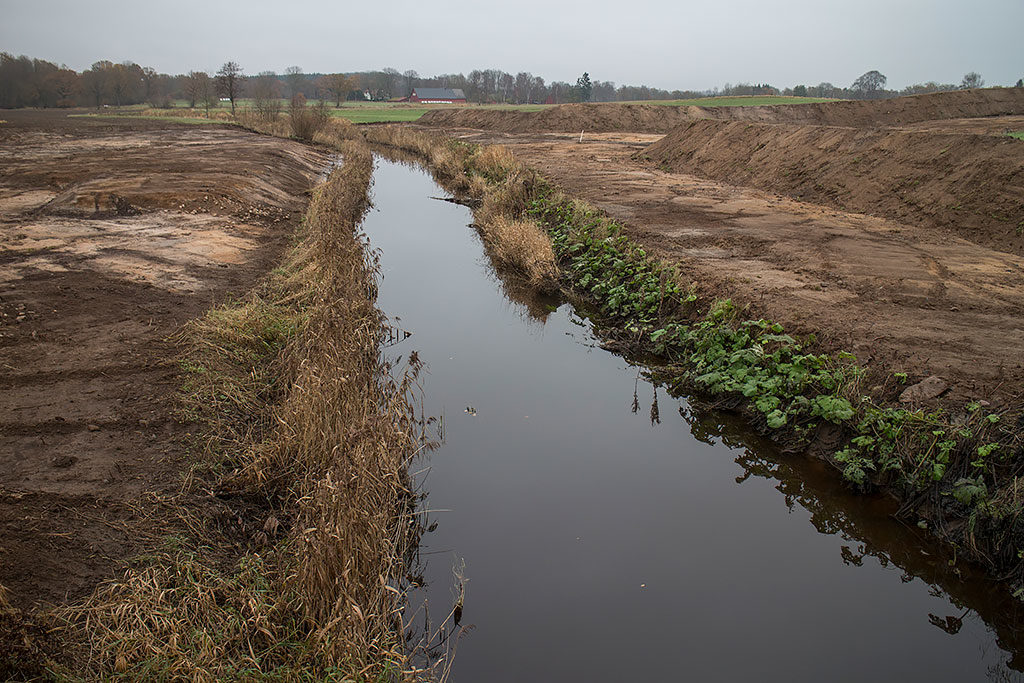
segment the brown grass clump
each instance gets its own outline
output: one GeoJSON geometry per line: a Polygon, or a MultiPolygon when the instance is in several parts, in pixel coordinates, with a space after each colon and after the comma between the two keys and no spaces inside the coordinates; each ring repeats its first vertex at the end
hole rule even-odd
{"type": "Polygon", "coordinates": [[[555,258],[550,241],[535,222],[527,220],[516,220],[500,214],[477,224],[489,253],[496,262],[513,268],[521,273],[532,288],[542,292],[555,292],[558,288],[558,274],[555,258]]]}
{"type": "Polygon", "coordinates": [[[416,418],[410,402],[417,366],[396,382],[380,353],[385,321],[373,304],[377,264],[355,230],[367,208],[372,159],[366,148],[349,142],[340,150],[346,162],[314,193],[297,247],[275,277],[246,300],[210,312],[185,332],[186,410],[211,433],[193,478],[193,489],[218,491],[249,506],[240,515],[258,508],[263,529],[237,554],[230,553],[231,540],[189,509],[181,508],[181,534],[128,571],[123,580],[101,589],[85,603],[59,612],[73,661],[58,672],[73,678],[237,680],[268,676],[277,679],[389,680],[411,676],[400,617],[406,561],[419,532],[407,472],[408,461],[425,447],[424,423],[416,418]]]}
{"type": "Polygon", "coordinates": [[[288,118],[292,136],[296,139],[304,141],[312,141],[316,134],[325,127],[330,118],[326,105],[322,100],[315,106],[307,106],[306,99],[300,92],[292,97],[289,108],[288,118]]]}
{"type": "Polygon", "coordinates": [[[132,114],[142,116],[160,118],[162,117],[206,119],[227,121],[233,118],[230,111],[217,109],[210,111],[208,117],[205,109],[197,108],[176,108],[172,109],[158,108],[148,108],[132,114]]]}
{"type": "Polygon", "coordinates": [[[397,126],[379,126],[364,132],[365,139],[374,143],[414,152],[426,160],[439,183],[459,196],[465,196],[481,201],[475,208],[476,225],[482,236],[489,255],[497,264],[520,273],[531,288],[543,292],[558,291],[558,272],[556,259],[549,239],[544,231],[525,215],[537,181],[537,175],[520,164],[509,149],[503,146],[474,147],[452,141],[439,135],[397,126]]]}

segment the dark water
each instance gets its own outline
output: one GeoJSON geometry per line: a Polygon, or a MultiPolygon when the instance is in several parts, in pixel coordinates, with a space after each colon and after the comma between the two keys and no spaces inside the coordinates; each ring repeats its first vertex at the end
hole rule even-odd
{"type": "Polygon", "coordinates": [[[848,494],[835,474],[803,458],[784,457],[722,415],[665,396],[624,359],[597,347],[588,322],[565,303],[541,320],[544,307],[511,302],[483,252],[466,208],[429,198],[444,194],[427,175],[415,168],[379,160],[374,187],[374,208],[364,226],[385,267],[378,305],[412,336],[390,350],[393,356],[418,351],[430,370],[424,379],[426,413],[444,417],[445,443],[431,455],[424,485],[437,529],[423,540],[431,617],[442,619],[454,603],[453,568],[464,568],[466,597],[462,625],[472,627],[458,641],[453,681],[707,681],[1016,680],[1018,604],[925,539],[919,530],[892,520],[887,502],[848,494]]]}

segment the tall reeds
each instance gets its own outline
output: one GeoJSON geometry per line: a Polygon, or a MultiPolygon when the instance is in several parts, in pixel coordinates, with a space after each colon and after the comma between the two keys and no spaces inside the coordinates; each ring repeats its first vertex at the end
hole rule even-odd
{"type": "Polygon", "coordinates": [[[357,229],[367,206],[373,159],[364,145],[342,143],[343,165],[314,193],[295,248],[273,277],[246,300],[213,310],[185,331],[186,413],[209,434],[186,495],[175,502],[181,523],[168,543],[83,603],[60,612],[71,657],[54,665],[61,675],[88,679],[112,677],[205,680],[244,679],[265,676],[289,680],[335,677],[346,680],[389,680],[411,676],[400,617],[406,561],[419,530],[407,473],[408,461],[426,446],[423,421],[415,416],[410,398],[418,366],[396,380],[380,352],[386,323],[374,304],[378,266],[357,229]],[[252,530],[236,554],[238,529],[224,530],[184,503],[200,489],[246,504],[227,515],[252,530]]]}

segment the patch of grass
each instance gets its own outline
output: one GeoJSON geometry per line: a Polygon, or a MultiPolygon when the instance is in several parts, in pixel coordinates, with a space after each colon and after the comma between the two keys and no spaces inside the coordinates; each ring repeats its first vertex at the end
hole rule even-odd
{"type": "Polygon", "coordinates": [[[1007,135],[1011,137],[1024,140],[1024,131],[1015,131],[1013,132],[1009,132],[1007,135]]]}

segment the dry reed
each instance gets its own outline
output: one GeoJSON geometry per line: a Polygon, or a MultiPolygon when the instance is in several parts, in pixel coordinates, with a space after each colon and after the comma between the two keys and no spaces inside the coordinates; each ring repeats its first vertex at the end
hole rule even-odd
{"type": "Polygon", "coordinates": [[[526,214],[537,178],[536,174],[519,163],[509,149],[503,146],[474,147],[456,142],[439,135],[399,126],[378,126],[365,131],[364,136],[370,142],[414,152],[425,159],[438,182],[457,195],[467,196],[480,201],[474,210],[475,223],[481,234],[489,255],[497,264],[517,272],[533,290],[550,293],[558,290],[558,271],[556,259],[548,235],[526,214]]]}
{"type": "Polygon", "coordinates": [[[346,680],[389,680],[412,675],[401,628],[402,583],[407,557],[418,531],[407,473],[408,461],[426,445],[423,422],[416,419],[410,399],[417,367],[396,381],[380,353],[385,321],[374,306],[376,263],[355,229],[367,208],[373,160],[365,147],[346,142],[341,150],[346,162],[314,194],[296,248],[271,280],[246,300],[212,311],[185,331],[186,409],[212,433],[204,450],[202,486],[263,503],[267,518],[258,540],[237,558],[217,551],[225,539],[209,528],[176,539],[83,603],[60,611],[66,641],[76,646],[72,660],[57,667],[59,675],[86,679],[114,677],[205,680],[244,679],[268,676],[285,680],[333,677],[346,680]]]}

